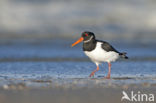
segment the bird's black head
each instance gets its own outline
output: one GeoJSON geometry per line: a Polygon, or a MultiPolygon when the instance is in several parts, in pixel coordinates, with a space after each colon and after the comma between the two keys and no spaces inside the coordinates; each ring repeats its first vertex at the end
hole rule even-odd
{"type": "Polygon", "coordinates": [[[86,42],[88,44],[90,42],[94,42],[95,41],[95,37],[94,33],[86,31],[87,32],[84,32],[82,33],[81,38],[79,38],[76,42],[72,44],[72,47],[79,43],[83,41],[86,45],[86,42]]]}
{"type": "Polygon", "coordinates": [[[95,39],[95,36],[93,32],[86,31],[82,33],[81,37],[83,37],[83,41],[86,42],[88,42],[95,39]]]}

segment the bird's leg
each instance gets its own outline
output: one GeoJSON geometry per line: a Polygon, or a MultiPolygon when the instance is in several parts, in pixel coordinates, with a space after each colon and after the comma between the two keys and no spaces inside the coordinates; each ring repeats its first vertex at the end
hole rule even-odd
{"type": "Polygon", "coordinates": [[[111,69],[111,63],[108,62],[109,69],[108,74],[106,78],[106,79],[110,79],[111,69]]]}
{"type": "Polygon", "coordinates": [[[95,72],[99,70],[99,66],[97,66],[96,70],[95,70],[88,76],[90,77],[94,76],[95,72]]]}

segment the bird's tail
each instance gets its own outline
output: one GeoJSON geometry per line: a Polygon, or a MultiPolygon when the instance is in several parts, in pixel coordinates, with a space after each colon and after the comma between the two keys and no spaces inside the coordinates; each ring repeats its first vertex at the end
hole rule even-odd
{"type": "Polygon", "coordinates": [[[123,53],[119,53],[119,55],[123,58],[127,59],[129,58],[125,55],[128,53],[124,52],[123,53]]]}

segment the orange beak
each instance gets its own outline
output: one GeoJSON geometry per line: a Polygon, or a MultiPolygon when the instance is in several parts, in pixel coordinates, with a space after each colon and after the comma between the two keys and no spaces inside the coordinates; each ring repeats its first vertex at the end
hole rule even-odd
{"type": "Polygon", "coordinates": [[[72,47],[79,43],[83,41],[85,39],[82,37],[74,43],[73,42],[72,47]]]}

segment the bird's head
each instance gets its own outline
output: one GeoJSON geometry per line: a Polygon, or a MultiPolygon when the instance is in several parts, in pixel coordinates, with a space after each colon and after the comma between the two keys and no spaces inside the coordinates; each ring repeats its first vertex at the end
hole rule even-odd
{"type": "Polygon", "coordinates": [[[89,42],[93,39],[95,39],[95,36],[93,32],[86,31],[82,33],[81,38],[76,41],[76,42],[72,44],[72,47],[79,43],[83,41],[85,43],[89,42]]]}

